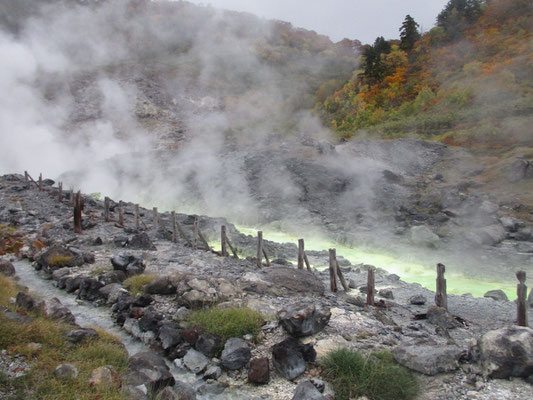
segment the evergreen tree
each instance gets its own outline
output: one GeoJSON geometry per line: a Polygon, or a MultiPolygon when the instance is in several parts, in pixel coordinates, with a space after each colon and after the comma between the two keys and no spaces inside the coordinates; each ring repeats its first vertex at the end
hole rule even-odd
{"type": "Polygon", "coordinates": [[[443,27],[450,39],[455,39],[459,37],[468,26],[472,25],[482,13],[484,1],[480,0],[450,0],[445,7],[437,17],[437,25],[443,27]]]}
{"type": "Polygon", "coordinates": [[[364,75],[369,78],[379,81],[384,77],[385,73],[385,67],[383,63],[382,55],[388,54],[391,50],[391,46],[389,42],[384,39],[384,37],[378,37],[375,41],[373,46],[369,46],[364,50],[363,55],[365,59],[365,66],[364,75]]]}
{"type": "Polygon", "coordinates": [[[409,15],[407,15],[400,29],[399,28],[401,41],[400,44],[400,49],[408,53],[412,50],[415,44],[420,38],[421,36],[418,30],[419,24],[409,15]]]}

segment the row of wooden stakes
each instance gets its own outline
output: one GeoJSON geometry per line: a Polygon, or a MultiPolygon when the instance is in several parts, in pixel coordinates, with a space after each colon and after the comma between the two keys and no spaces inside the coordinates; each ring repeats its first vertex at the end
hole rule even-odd
{"type": "MultiPolygon", "coordinates": [[[[231,243],[227,235],[225,225],[221,225],[221,252],[216,251],[211,248],[199,229],[199,219],[196,215],[193,224],[193,241],[190,240],[177,220],[175,211],[171,211],[172,241],[177,242],[179,233],[186,241],[191,248],[198,249],[198,238],[206,249],[224,257],[229,256],[227,246],[231,250],[234,258],[239,258],[236,249],[231,243]]],[[[517,286],[517,326],[528,326],[526,272],[518,271],[516,275],[519,282],[517,286]]],[[[332,292],[338,292],[337,283],[337,278],[346,293],[349,287],[343,275],[336,257],[336,249],[329,249],[329,260],[330,288],[332,292]]],[[[445,266],[439,262],[437,269],[435,304],[447,310],[448,306],[446,279],[444,278],[445,266]]],[[[69,203],[74,207],[74,233],[82,233],[82,211],[84,207],[84,201],[79,190],[76,194],[71,189],[69,196],[69,203]]],[[[375,306],[375,276],[374,269],[368,267],[366,305],[375,306]]],[[[258,267],[262,268],[263,264],[262,260],[264,255],[267,267],[271,265],[269,258],[263,244],[263,231],[258,231],[257,255],[256,262],[258,267]]],[[[305,265],[308,271],[312,271],[304,246],[304,239],[298,239],[298,257],[297,265],[298,269],[303,270],[305,265]]],[[[105,196],[104,205],[104,218],[106,222],[111,222],[110,209],[111,199],[105,196]]],[[[145,229],[149,229],[140,217],[140,205],[135,204],[135,221],[136,229],[140,229],[141,221],[145,229]]],[[[43,190],[43,181],[41,173],[37,182],[25,171],[25,182],[32,181],[38,188],[41,193],[43,190]]],[[[118,202],[119,217],[116,226],[124,228],[124,212],[123,201],[118,202]]],[[[158,207],[153,207],[153,227],[156,232],[159,227],[159,220],[158,207]]],[[[63,203],[63,184],[59,182],[58,200],[63,203]]]]}

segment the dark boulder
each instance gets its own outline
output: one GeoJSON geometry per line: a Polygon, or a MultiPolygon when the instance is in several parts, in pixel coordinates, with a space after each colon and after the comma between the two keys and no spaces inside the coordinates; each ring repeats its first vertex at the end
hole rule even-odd
{"type": "Polygon", "coordinates": [[[491,291],[487,291],[484,295],[484,297],[488,298],[492,298],[493,300],[500,301],[508,301],[508,297],[507,296],[503,290],[489,290],[491,291]]]}
{"type": "Polygon", "coordinates": [[[435,306],[428,307],[427,316],[427,321],[432,324],[438,327],[445,329],[452,329],[460,326],[459,322],[444,308],[435,306]]]}
{"type": "Polygon", "coordinates": [[[89,301],[94,301],[100,299],[104,299],[104,295],[100,291],[104,284],[92,278],[84,278],[80,283],[77,298],[89,301]]]}
{"type": "Polygon", "coordinates": [[[197,350],[206,356],[211,358],[217,355],[220,350],[222,346],[222,341],[219,336],[207,333],[208,334],[203,334],[199,336],[194,346],[196,350],[197,350]]]}
{"type": "Polygon", "coordinates": [[[16,307],[20,308],[26,311],[34,312],[38,312],[42,310],[43,305],[42,301],[23,292],[19,292],[16,297],[16,301],[15,303],[16,307]]]}
{"type": "Polygon", "coordinates": [[[47,317],[58,320],[64,322],[68,324],[75,324],[75,318],[68,308],[61,303],[57,298],[53,298],[44,302],[44,312],[47,317]]]}
{"type": "Polygon", "coordinates": [[[0,260],[0,273],[4,274],[4,275],[9,277],[14,276],[16,272],[14,267],[12,263],[6,260],[0,260]]]}
{"type": "Polygon", "coordinates": [[[317,307],[315,305],[311,304],[298,303],[290,306],[278,312],[277,316],[281,325],[284,327],[287,332],[293,336],[298,337],[307,336],[315,334],[322,330],[328,324],[331,314],[329,308],[321,306],[317,307]]]}
{"type": "Polygon", "coordinates": [[[111,258],[111,262],[115,270],[123,271],[127,276],[132,276],[144,272],[145,266],[141,258],[135,256],[127,253],[122,252],[115,255],[111,258]]]}
{"type": "Polygon", "coordinates": [[[166,351],[172,348],[183,342],[183,338],[180,331],[179,325],[171,322],[164,322],[159,329],[158,337],[162,347],[166,351]]]}
{"type": "Polygon", "coordinates": [[[126,247],[134,249],[153,250],[157,250],[146,232],[142,232],[133,236],[132,238],[128,240],[125,246],[126,247]]]}
{"type": "Polygon", "coordinates": [[[292,400],[326,400],[327,398],[323,396],[319,390],[309,381],[304,381],[299,384],[296,389],[292,398],[292,400]]]}
{"type": "Polygon", "coordinates": [[[152,352],[142,352],[134,355],[129,359],[129,366],[127,370],[123,375],[122,380],[128,386],[136,387],[143,384],[149,389],[150,394],[154,394],[165,387],[175,385],[175,380],[166,364],[164,359],[160,356],[152,352]]]}
{"type": "Polygon", "coordinates": [[[168,276],[159,276],[150,282],[145,286],[145,292],[151,294],[159,294],[163,295],[174,294],[176,293],[176,287],[173,283],[168,276]]]}
{"type": "Polygon", "coordinates": [[[231,338],[226,341],[221,357],[221,362],[224,367],[231,370],[235,370],[239,369],[243,367],[247,364],[251,357],[251,351],[249,345],[243,339],[237,338],[231,338]]]}
{"type": "Polygon", "coordinates": [[[306,361],[312,362],[316,360],[316,352],[311,344],[304,345],[294,338],[289,338],[273,346],[272,350],[273,364],[277,371],[285,378],[291,380],[295,379],[304,373],[306,366],[306,361]]]}
{"type": "Polygon", "coordinates": [[[66,333],[65,337],[66,335],[67,340],[73,343],[77,344],[82,342],[83,341],[88,340],[95,339],[99,337],[98,333],[93,329],[89,328],[80,328],[78,329],[72,330],[66,333]]]}
{"type": "Polygon", "coordinates": [[[157,312],[150,308],[146,308],[143,315],[139,320],[139,326],[141,330],[145,332],[150,331],[156,333],[159,331],[160,323],[163,318],[163,315],[157,312]]]}

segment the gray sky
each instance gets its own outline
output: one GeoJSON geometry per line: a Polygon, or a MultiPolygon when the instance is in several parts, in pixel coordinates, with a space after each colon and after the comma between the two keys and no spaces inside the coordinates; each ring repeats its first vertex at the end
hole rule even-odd
{"type": "Polygon", "coordinates": [[[278,19],[290,22],[295,26],[313,30],[319,33],[328,35],[333,41],[338,41],[346,37],[360,40],[364,43],[373,43],[376,37],[383,36],[387,39],[399,38],[399,29],[406,15],[410,14],[421,26],[424,31],[431,29],[434,25],[437,15],[444,7],[448,0],[187,0],[193,3],[206,5],[210,4],[214,7],[249,12],[270,19],[278,19]]]}

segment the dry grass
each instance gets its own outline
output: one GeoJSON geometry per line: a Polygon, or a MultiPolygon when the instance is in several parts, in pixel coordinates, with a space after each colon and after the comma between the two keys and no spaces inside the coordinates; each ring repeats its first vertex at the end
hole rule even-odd
{"type": "Polygon", "coordinates": [[[152,274],[144,274],[140,275],[136,275],[129,278],[124,281],[123,286],[130,291],[132,295],[136,295],[144,293],[144,287],[149,283],[153,281],[157,276],[152,274]]]}

